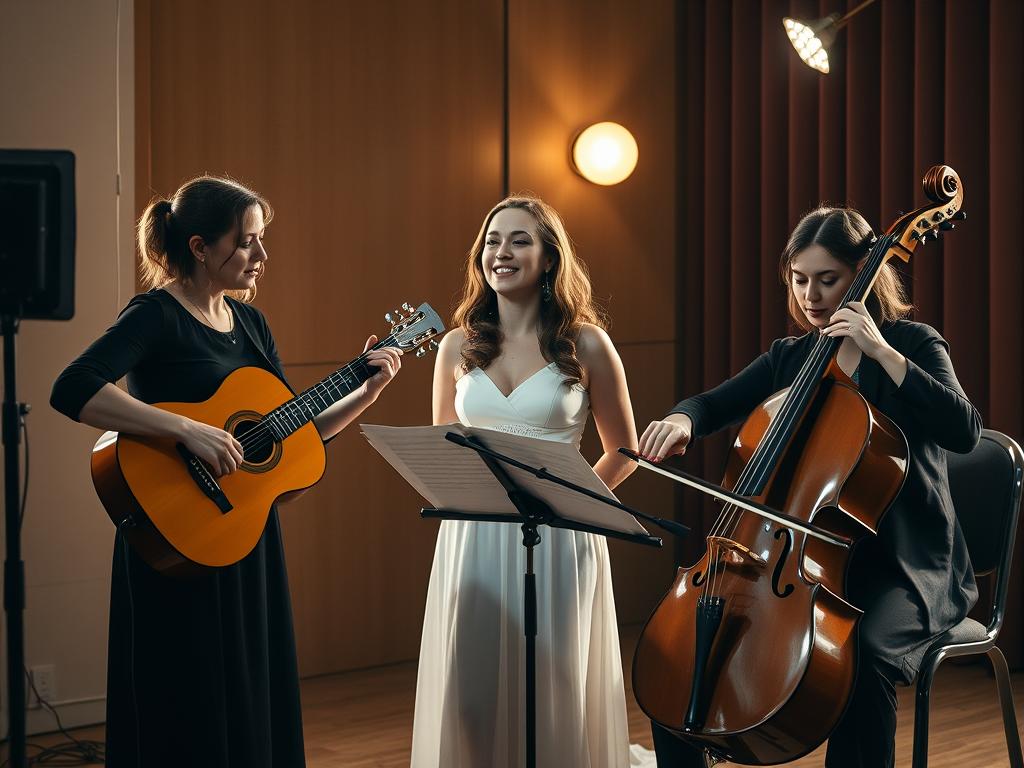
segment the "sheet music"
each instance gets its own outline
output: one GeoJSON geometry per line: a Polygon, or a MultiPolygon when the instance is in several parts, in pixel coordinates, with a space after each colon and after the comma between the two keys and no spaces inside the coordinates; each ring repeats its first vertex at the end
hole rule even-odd
{"type": "MultiPolygon", "coordinates": [[[[445,433],[452,432],[475,438],[490,449],[533,467],[544,468],[565,480],[612,499],[616,498],[572,444],[529,437],[493,430],[456,424],[416,427],[401,427],[360,424],[363,434],[374,448],[434,507],[458,512],[518,515],[505,491],[474,450],[460,446],[445,439],[445,433]]],[[[646,530],[631,514],[501,462],[502,466],[518,486],[544,501],[561,517],[577,522],[632,534],[647,534],[646,530]]]]}

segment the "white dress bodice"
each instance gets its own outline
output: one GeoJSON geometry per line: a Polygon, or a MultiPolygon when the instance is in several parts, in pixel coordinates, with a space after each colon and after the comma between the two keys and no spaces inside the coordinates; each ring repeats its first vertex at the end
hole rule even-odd
{"type": "Polygon", "coordinates": [[[568,385],[564,376],[553,362],[528,377],[506,397],[483,369],[473,368],[456,382],[455,408],[461,422],[469,426],[480,427],[543,439],[571,443],[578,446],[589,414],[589,394],[580,384],[568,385]]]}

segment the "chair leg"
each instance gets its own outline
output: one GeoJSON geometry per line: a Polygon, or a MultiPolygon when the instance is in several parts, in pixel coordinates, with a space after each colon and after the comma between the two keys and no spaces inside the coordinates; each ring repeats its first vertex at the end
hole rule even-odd
{"type": "Polygon", "coordinates": [[[914,768],[927,768],[928,756],[930,693],[935,668],[939,664],[933,663],[921,669],[918,676],[915,709],[913,755],[912,764],[914,768]]]}
{"type": "Polygon", "coordinates": [[[1024,760],[1019,733],[1017,727],[1015,708],[1009,677],[1008,667],[1004,655],[998,647],[993,646],[987,653],[995,675],[1002,714],[1009,758],[1011,768],[1024,768],[1024,760]]]}

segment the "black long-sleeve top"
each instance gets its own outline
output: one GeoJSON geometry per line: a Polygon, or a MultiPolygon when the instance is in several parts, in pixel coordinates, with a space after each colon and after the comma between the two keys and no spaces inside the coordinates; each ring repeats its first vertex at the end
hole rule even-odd
{"type": "Polygon", "coordinates": [[[237,322],[233,334],[221,333],[200,323],[166,291],[159,289],[134,297],[112,327],[92,344],[59,375],[51,391],[51,407],[77,421],[84,405],[105,385],[126,377],[129,392],[142,402],[199,402],[211,396],[224,378],[240,365],[258,365],[284,379],[284,373],[269,326],[261,312],[252,306],[228,299],[237,322]]]}
{"type": "MultiPolygon", "coordinates": [[[[861,394],[902,429],[908,441],[910,457],[906,481],[894,504],[884,517],[876,539],[858,547],[851,570],[851,589],[859,606],[870,612],[880,594],[900,593],[900,607],[887,621],[900,627],[899,640],[889,636],[878,649],[911,679],[920,660],[910,650],[962,620],[978,597],[965,539],[958,525],[949,492],[945,451],[968,453],[978,442],[982,426],[979,414],[964,393],[956,377],[945,340],[931,326],[907,321],[884,324],[880,331],[887,342],[907,358],[907,373],[899,387],[876,361],[863,354],[857,371],[861,394]]],[[[680,402],[670,413],[684,413],[693,420],[693,437],[702,437],[746,418],[757,405],[775,392],[791,385],[818,337],[815,331],[801,337],[780,339],[742,371],[713,389],[680,402]]],[[[886,599],[883,603],[890,609],[894,601],[886,599]]]]}

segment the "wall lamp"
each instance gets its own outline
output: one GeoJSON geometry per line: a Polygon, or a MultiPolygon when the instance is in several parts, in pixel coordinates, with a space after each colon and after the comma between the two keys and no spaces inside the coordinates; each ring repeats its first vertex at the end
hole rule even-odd
{"type": "Polygon", "coordinates": [[[805,64],[824,74],[829,74],[828,50],[832,45],[838,31],[848,23],[850,19],[876,0],[866,0],[851,11],[843,15],[836,13],[814,21],[804,21],[784,16],[783,24],[791,43],[805,64]]]}
{"type": "Polygon", "coordinates": [[[635,168],[638,160],[638,146],[632,134],[622,125],[612,122],[602,122],[590,126],[578,134],[572,145],[572,163],[574,170],[587,180],[600,185],[613,185],[619,183],[629,177],[635,168]]]}

